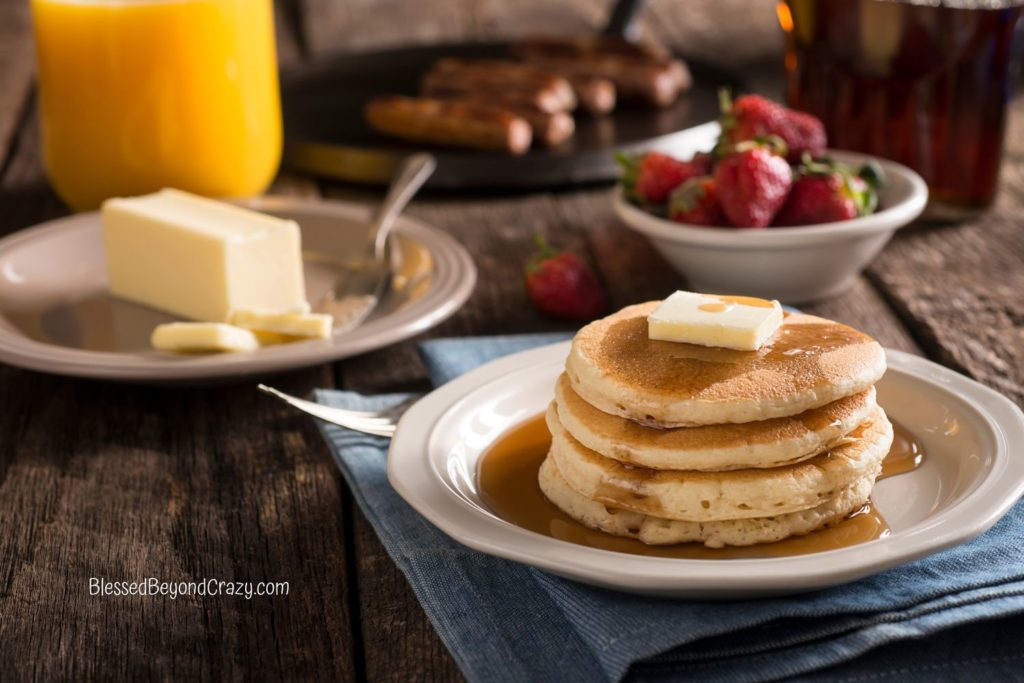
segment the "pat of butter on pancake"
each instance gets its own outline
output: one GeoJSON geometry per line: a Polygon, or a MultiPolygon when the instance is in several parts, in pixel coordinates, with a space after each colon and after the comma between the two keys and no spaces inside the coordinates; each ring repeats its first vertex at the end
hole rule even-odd
{"type": "Polygon", "coordinates": [[[710,295],[683,291],[676,291],[661,303],[648,317],[648,335],[650,339],[756,352],[774,333],[783,322],[783,312],[779,302],[750,297],[710,295]]]}

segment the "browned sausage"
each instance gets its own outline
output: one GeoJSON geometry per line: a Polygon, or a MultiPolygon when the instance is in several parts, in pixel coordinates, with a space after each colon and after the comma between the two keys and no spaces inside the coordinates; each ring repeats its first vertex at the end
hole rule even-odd
{"type": "Polygon", "coordinates": [[[548,146],[557,145],[571,137],[575,130],[575,123],[571,115],[565,112],[545,112],[525,104],[516,97],[509,97],[508,93],[487,89],[480,89],[463,91],[440,86],[425,86],[421,92],[422,96],[478,103],[503,109],[523,118],[531,125],[535,142],[548,146]]]}
{"type": "Polygon", "coordinates": [[[563,112],[548,113],[533,109],[523,108],[513,108],[509,110],[528,121],[533,131],[534,140],[545,146],[556,146],[572,137],[575,131],[575,121],[571,114],[563,112]]]}
{"type": "Polygon", "coordinates": [[[447,73],[430,72],[421,79],[420,94],[430,97],[442,97],[450,99],[470,99],[487,103],[493,101],[494,106],[504,107],[511,106],[531,108],[549,113],[565,112],[565,102],[561,97],[557,97],[550,91],[520,88],[510,86],[502,87],[496,83],[479,80],[467,79],[447,73]]]}
{"type": "Polygon", "coordinates": [[[508,111],[476,103],[456,102],[425,98],[414,98],[399,96],[379,96],[368,102],[364,109],[364,115],[371,127],[384,134],[412,141],[521,154],[527,151],[532,141],[532,128],[526,120],[508,111]]]}
{"type": "Polygon", "coordinates": [[[689,88],[692,80],[684,64],[677,59],[661,65],[613,57],[594,57],[559,59],[530,57],[531,63],[574,77],[594,77],[608,79],[614,83],[617,93],[625,97],[638,97],[656,106],[665,106],[675,101],[681,92],[689,88]]]}
{"type": "Polygon", "coordinates": [[[616,89],[614,84],[610,79],[590,76],[574,76],[566,74],[573,88],[580,107],[589,113],[597,115],[607,114],[614,110],[616,103],[616,89]]]}
{"type": "Polygon", "coordinates": [[[510,98],[514,97],[524,106],[529,106],[549,112],[572,110],[576,105],[575,95],[569,82],[560,75],[517,62],[502,60],[462,60],[448,58],[437,61],[421,81],[421,87],[443,87],[465,91],[487,88],[503,92],[510,98]]]}
{"type": "Polygon", "coordinates": [[[513,46],[513,53],[535,66],[574,77],[593,77],[606,78],[614,83],[619,94],[625,97],[639,97],[655,105],[664,106],[673,102],[679,94],[690,87],[692,79],[684,63],[653,47],[636,45],[620,39],[604,37],[561,39],[550,38],[525,40],[513,46]]]}

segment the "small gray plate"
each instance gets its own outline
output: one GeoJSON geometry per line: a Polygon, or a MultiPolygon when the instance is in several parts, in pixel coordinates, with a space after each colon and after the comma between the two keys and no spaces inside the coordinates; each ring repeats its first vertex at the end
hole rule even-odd
{"type": "MultiPolygon", "coordinates": [[[[362,325],[325,340],[313,340],[263,348],[248,353],[183,355],[154,351],[148,341],[154,326],[175,320],[172,316],[112,297],[108,290],[99,214],[94,212],[71,216],[32,227],[0,240],[0,361],[13,365],[58,374],[135,382],[168,383],[220,380],[272,373],[341,359],[401,341],[435,325],[454,313],[467,299],[476,281],[476,268],[465,249],[445,233],[407,218],[400,218],[394,234],[397,268],[391,289],[362,325]]],[[[350,203],[274,197],[248,201],[250,207],[299,222],[302,232],[308,300],[319,301],[345,266],[347,254],[360,253],[369,214],[365,208],[350,203]]]]}

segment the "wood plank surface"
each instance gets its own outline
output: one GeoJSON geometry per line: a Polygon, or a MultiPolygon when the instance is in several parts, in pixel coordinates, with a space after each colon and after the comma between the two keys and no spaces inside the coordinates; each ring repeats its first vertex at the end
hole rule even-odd
{"type": "Polygon", "coordinates": [[[23,0],[0,0],[0,172],[4,167],[4,160],[9,158],[15,133],[20,123],[25,120],[29,95],[34,74],[35,62],[28,3],[23,0]]]}
{"type": "MultiPolygon", "coordinates": [[[[315,425],[254,391],[251,384],[189,389],[160,389],[66,379],[0,366],[0,527],[0,670],[42,680],[101,678],[241,679],[257,676],[355,679],[357,654],[349,605],[354,603],[347,541],[352,507],[315,425]],[[233,581],[288,581],[287,596],[243,598],[90,597],[88,578],[139,581],[151,576],[167,582],[212,578],[233,581]]],[[[36,117],[31,102],[0,180],[0,235],[67,212],[45,182],[39,151],[36,117]]],[[[325,366],[274,378],[281,388],[299,395],[334,382],[331,368],[325,366]]],[[[316,194],[314,181],[282,175],[273,188],[278,193],[316,194]]],[[[8,63],[12,44],[0,43],[0,84],[17,82],[23,70],[8,63]]],[[[281,36],[282,60],[297,59],[296,40],[281,36]]],[[[8,90],[0,100],[0,134],[11,103],[19,94],[8,90]]],[[[11,17],[11,4],[5,1],[0,16],[11,17]]]]}
{"type": "MultiPolygon", "coordinates": [[[[40,679],[123,678],[281,678],[408,681],[456,681],[459,673],[406,582],[347,493],[312,422],[257,395],[250,384],[189,389],[158,389],[64,379],[0,366],[0,574],[0,670],[40,679]],[[204,578],[290,581],[288,597],[241,599],[96,598],[88,596],[87,578],[142,579],[151,574],[165,580],[204,578]]],[[[996,210],[960,226],[918,228],[901,235],[848,294],[806,310],[848,322],[893,347],[926,353],[1024,401],[1024,310],[1015,294],[1024,288],[1024,232],[1015,221],[1024,205],[1024,104],[1016,102],[1002,190],[996,210]]],[[[535,233],[584,257],[597,271],[615,307],[664,295],[686,282],[644,241],[612,216],[607,188],[520,195],[428,196],[414,201],[409,213],[452,234],[472,252],[482,276],[468,304],[440,327],[416,339],[345,362],[274,377],[274,384],[299,395],[321,385],[371,392],[423,388],[427,382],[415,345],[426,337],[566,330],[574,326],[539,316],[526,299],[521,272],[535,233]]],[[[277,0],[278,52],[284,66],[332,53],[452,39],[484,39],[552,31],[583,32],[602,26],[611,0],[523,0],[277,0]]],[[[42,172],[32,92],[33,58],[26,1],[0,0],[0,160],[0,235],[66,213],[42,172]]],[[[744,0],[652,1],[642,21],[646,30],[676,48],[731,67],[777,57],[779,38],[770,1],[752,6],[744,0]]],[[[381,195],[283,173],[271,188],[274,193],[375,202],[381,195]]],[[[755,84],[771,90],[779,81],[762,66],[755,84]]]]}

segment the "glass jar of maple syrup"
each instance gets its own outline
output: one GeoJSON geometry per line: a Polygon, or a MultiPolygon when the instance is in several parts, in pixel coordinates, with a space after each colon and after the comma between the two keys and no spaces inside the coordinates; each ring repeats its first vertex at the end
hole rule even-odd
{"type": "Polygon", "coordinates": [[[929,216],[936,218],[955,218],[970,215],[990,205],[996,193],[1006,114],[1015,72],[1012,48],[1014,30],[1021,13],[1020,0],[945,0],[931,3],[901,0],[781,0],[777,5],[778,18],[786,34],[787,96],[790,106],[819,116],[826,126],[830,147],[860,151],[901,162],[919,172],[930,187],[929,216]]]}

